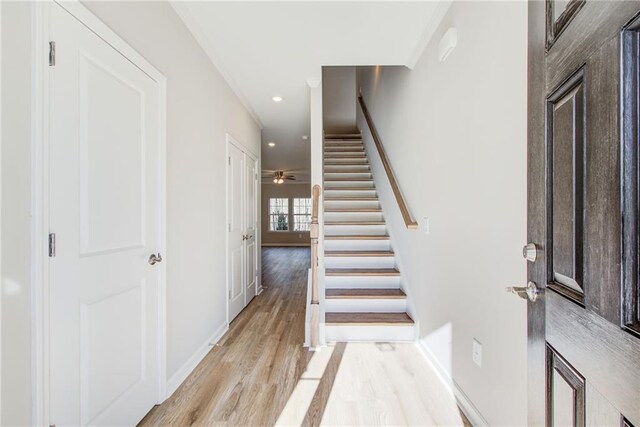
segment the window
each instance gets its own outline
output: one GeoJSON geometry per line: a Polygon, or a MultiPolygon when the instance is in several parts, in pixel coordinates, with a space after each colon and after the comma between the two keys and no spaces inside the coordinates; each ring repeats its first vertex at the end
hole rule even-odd
{"type": "Polygon", "coordinates": [[[269,198],[269,231],[285,231],[289,230],[289,200],[286,198],[269,198]]]}
{"type": "Polygon", "coordinates": [[[293,204],[294,212],[293,210],[294,228],[295,231],[309,231],[310,227],[312,207],[312,202],[311,198],[293,198],[293,204]]]}

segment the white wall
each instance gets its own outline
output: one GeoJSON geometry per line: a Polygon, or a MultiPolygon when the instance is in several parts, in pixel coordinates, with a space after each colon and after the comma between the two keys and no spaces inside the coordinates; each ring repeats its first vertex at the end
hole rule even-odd
{"type": "Polygon", "coordinates": [[[356,78],[355,67],[345,66],[330,66],[322,68],[323,112],[323,121],[325,133],[349,133],[356,131],[356,78]]]}
{"type": "Polygon", "coordinates": [[[26,2],[3,2],[1,27],[2,51],[2,173],[1,177],[2,193],[2,347],[1,365],[2,387],[1,398],[2,414],[1,425],[23,425],[31,423],[31,325],[30,310],[32,297],[30,261],[31,245],[30,237],[31,139],[30,119],[31,109],[31,70],[30,61],[32,52],[30,27],[31,5],[26,2]]]}
{"type": "MultiPolygon", "coordinates": [[[[373,162],[374,173],[382,201],[419,323],[421,340],[491,425],[526,425],[526,303],[504,292],[505,286],[524,285],[526,281],[526,264],[521,255],[526,236],[526,2],[454,2],[439,28],[412,71],[403,67],[367,67],[357,69],[358,81],[410,209],[420,224],[426,216],[430,221],[430,233],[406,230],[398,209],[379,162],[373,162]],[[437,60],[437,45],[441,36],[452,25],[458,30],[458,45],[444,64],[437,60]],[[484,345],[481,369],[472,362],[472,340],[475,336],[484,345]]],[[[373,144],[360,114],[359,126],[364,132],[368,151],[373,144]]]]}
{"type": "MultiPolygon", "coordinates": [[[[167,77],[167,255],[167,372],[169,380],[226,323],[225,234],[225,132],[229,133],[260,157],[260,130],[174,11],[167,2],[90,2],[84,4],[156,67],[167,77]]],[[[31,19],[28,5],[6,3],[2,12],[3,69],[2,111],[3,115],[2,177],[3,195],[2,207],[3,285],[2,425],[12,425],[31,423],[30,332],[30,185],[30,62],[32,49],[30,45],[31,19]]]]}

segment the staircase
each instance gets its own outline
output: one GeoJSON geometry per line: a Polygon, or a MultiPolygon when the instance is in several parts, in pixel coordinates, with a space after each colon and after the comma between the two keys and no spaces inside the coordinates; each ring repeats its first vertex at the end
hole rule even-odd
{"type": "Polygon", "coordinates": [[[412,341],[415,335],[415,324],[407,312],[407,297],[401,288],[401,274],[398,270],[367,157],[360,134],[326,135],[324,147],[324,221],[325,275],[325,329],[327,341],[412,341]]]}

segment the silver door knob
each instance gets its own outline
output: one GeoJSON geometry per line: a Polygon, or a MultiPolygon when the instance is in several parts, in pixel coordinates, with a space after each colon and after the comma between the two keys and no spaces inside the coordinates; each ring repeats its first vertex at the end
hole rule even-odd
{"type": "Polygon", "coordinates": [[[531,262],[535,262],[538,256],[538,252],[539,250],[536,244],[534,243],[529,243],[523,247],[523,256],[527,261],[531,262]]]}
{"type": "Polygon", "coordinates": [[[162,262],[162,257],[160,253],[156,254],[151,254],[148,260],[148,261],[150,265],[154,265],[159,262],[162,262]]]}
{"type": "Polygon", "coordinates": [[[505,291],[515,294],[524,299],[528,299],[532,302],[536,301],[542,292],[542,288],[540,290],[534,282],[530,281],[526,287],[507,287],[505,291]]]}
{"type": "Polygon", "coordinates": [[[242,238],[243,242],[244,241],[248,239],[247,235],[243,235],[242,238]]]}

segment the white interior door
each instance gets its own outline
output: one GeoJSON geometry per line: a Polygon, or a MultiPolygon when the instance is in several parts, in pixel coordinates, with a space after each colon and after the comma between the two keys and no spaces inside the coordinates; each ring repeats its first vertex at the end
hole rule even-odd
{"type": "Polygon", "coordinates": [[[246,306],[256,294],[257,286],[257,249],[256,240],[257,218],[257,161],[250,155],[245,152],[245,190],[245,246],[245,278],[246,288],[245,292],[246,298],[246,306]]]}
{"type": "Polygon", "coordinates": [[[53,3],[50,8],[51,35],[56,44],[56,63],[50,67],[50,145],[49,218],[51,230],[56,235],[54,256],[49,263],[50,332],[50,425],[135,425],[159,400],[160,267],[148,262],[151,253],[158,253],[161,243],[161,195],[164,190],[161,178],[161,86],[135,64],[58,5],[53,3]]]}
{"type": "Polygon", "coordinates": [[[245,276],[244,271],[245,267],[244,222],[245,218],[244,211],[244,183],[245,179],[244,154],[240,149],[230,142],[228,146],[227,196],[228,222],[228,281],[229,293],[228,298],[229,322],[235,318],[245,306],[245,276]]]}

